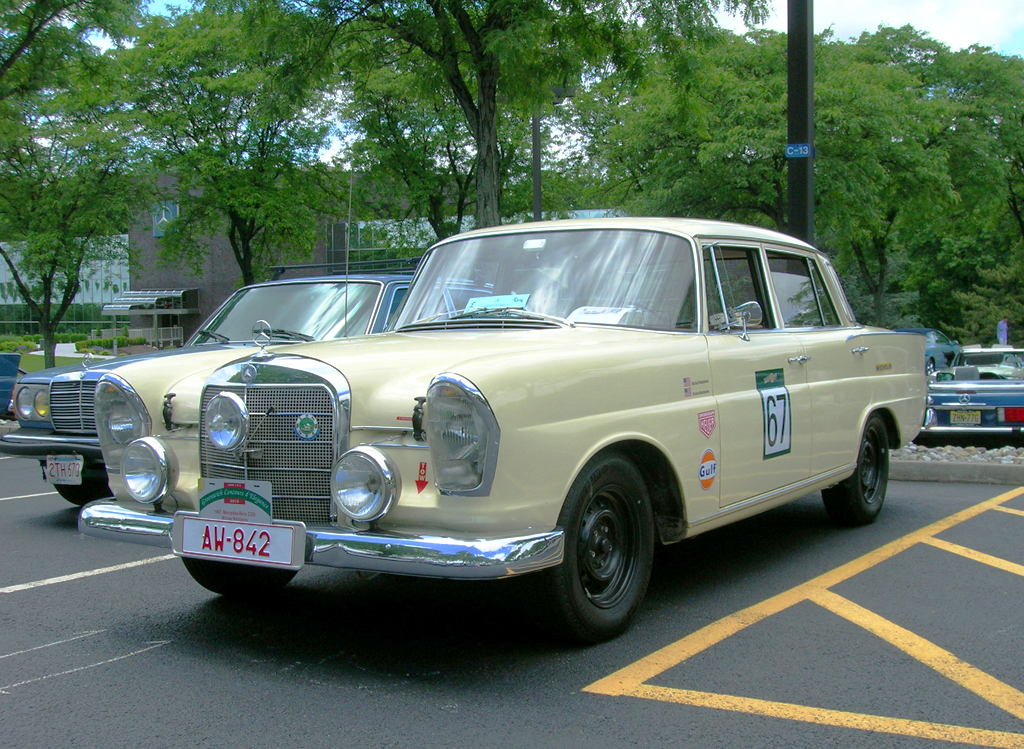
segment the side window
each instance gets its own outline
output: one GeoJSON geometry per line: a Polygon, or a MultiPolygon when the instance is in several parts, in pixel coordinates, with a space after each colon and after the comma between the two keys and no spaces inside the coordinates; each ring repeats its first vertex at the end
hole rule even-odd
{"type": "Polygon", "coordinates": [[[752,302],[756,303],[760,310],[761,320],[750,319],[747,324],[748,329],[775,328],[765,292],[764,280],[757,248],[725,247],[718,245],[708,245],[703,248],[703,256],[710,330],[725,330],[742,327],[739,317],[739,308],[752,302]]]}
{"type": "Polygon", "coordinates": [[[832,327],[837,327],[841,325],[837,311],[825,285],[820,270],[816,264],[812,263],[811,267],[812,271],[812,278],[825,325],[832,327]]]}
{"type": "Polygon", "coordinates": [[[838,318],[830,302],[817,267],[807,258],[771,250],[768,254],[768,262],[773,284],[778,298],[783,320],[783,325],[787,327],[819,327],[838,324],[838,318]]]}

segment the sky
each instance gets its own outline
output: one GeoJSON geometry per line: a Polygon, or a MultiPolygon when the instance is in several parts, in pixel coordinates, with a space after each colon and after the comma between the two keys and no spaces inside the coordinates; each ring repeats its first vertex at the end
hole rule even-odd
{"type": "MultiPolygon", "coordinates": [[[[1003,54],[1024,56],[1024,0],[886,0],[812,0],[815,33],[831,27],[835,38],[844,42],[857,37],[864,31],[875,31],[881,25],[896,27],[909,25],[956,50],[978,43],[1003,54]]],[[[774,11],[765,27],[785,32],[787,24],[787,5],[785,0],[773,0],[774,11]]],[[[742,22],[734,18],[723,18],[722,25],[737,31],[743,31],[742,22]]]]}

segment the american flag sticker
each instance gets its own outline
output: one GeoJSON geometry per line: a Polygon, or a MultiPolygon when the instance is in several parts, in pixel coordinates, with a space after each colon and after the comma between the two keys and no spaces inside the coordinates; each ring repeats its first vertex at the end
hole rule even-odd
{"type": "Polygon", "coordinates": [[[691,397],[692,393],[691,378],[685,377],[683,378],[684,392],[684,397],[691,397]]]}
{"type": "Polygon", "coordinates": [[[697,414],[700,431],[708,438],[710,438],[716,426],[716,415],[714,410],[702,412],[697,414]]]}

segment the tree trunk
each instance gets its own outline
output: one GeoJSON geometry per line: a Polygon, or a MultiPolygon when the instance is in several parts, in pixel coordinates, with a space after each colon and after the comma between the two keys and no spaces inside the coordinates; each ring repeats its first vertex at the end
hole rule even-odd
{"type": "Polygon", "coordinates": [[[477,183],[476,224],[478,228],[501,225],[500,203],[501,191],[500,158],[498,141],[497,90],[498,64],[495,60],[478,73],[479,92],[478,99],[478,112],[476,138],[477,152],[477,183]]]}

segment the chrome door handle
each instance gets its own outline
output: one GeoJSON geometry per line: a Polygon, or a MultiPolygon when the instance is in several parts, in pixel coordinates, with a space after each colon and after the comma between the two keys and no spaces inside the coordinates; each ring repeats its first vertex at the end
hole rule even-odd
{"type": "Polygon", "coordinates": [[[860,346],[862,347],[855,348],[851,350],[851,354],[862,354],[866,353],[870,348],[866,346],[860,346]]]}
{"type": "Polygon", "coordinates": [[[805,355],[800,356],[794,357],[787,359],[791,363],[798,363],[803,364],[810,359],[805,355]]]}

